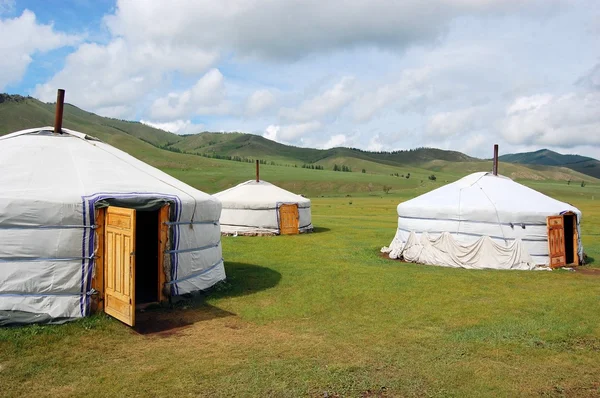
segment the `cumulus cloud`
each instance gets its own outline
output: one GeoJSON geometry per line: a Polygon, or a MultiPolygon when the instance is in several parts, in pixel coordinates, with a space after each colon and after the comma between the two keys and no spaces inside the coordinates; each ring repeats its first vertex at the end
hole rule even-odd
{"type": "Polygon", "coordinates": [[[403,71],[399,79],[395,81],[383,83],[373,90],[365,90],[358,98],[353,106],[353,111],[354,119],[358,122],[366,122],[373,118],[378,112],[392,104],[405,108],[422,101],[426,97],[432,97],[431,92],[432,69],[428,65],[421,68],[408,69],[403,71]]]}
{"type": "Polygon", "coordinates": [[[263,133],[263,137],[273,141],[276,141],[278,132],[279,132],[280,126],[276,125],[269,125],[266,129],[264,135],[263,133]]]}
{"type": "Polygon", "coordinates": [[[305,135],[316,131],[322,127],[321,123],[317,121],[310,121],[312,122],[284,125],[269,125],[266,129],[263,135],[266,138],[280,142],[287,143],[301,143],[305,135]]]}
{"type": "Polygon", "coordinates": [[[384,150],[384,146],[383,145],[380,141],[380,137],[378,133],[372,137],[371,138],[368,144],[367,149],[367,150],[372,151],[378,152],[384,150]]]}
{"type": "Polygon", "coordinates": [[[159,129],[177,134],[195,134],[201,132],[205,127],[201,124],[197,124],[193,123],[189,120],[177,120],[170,122],[161,123],[144,120],[140,120],[140,122],[149,126],[159,129]]]}
{"type": "Polygon", "coordinates": [[[176,70],[187,70],[193,66],[202,71],[216,59],[212,53],[193,51],[187,54],[184,47],[175,47],[150,43],[143,45],[133,45],[124,39],[118,38],[105,45],[93,43],[85,43],[67,57],[65,67],[47,82],[36,86],[35,95],[45,101],[52,101],[57,87],[66,88],[69,101],[89,110],[99,111],[100,109],[126,105],[140,101],[147,94],[163,85],[166,72],[176,70]]]}
{"type": "Polygon", "coordinates": [[[225,94],[224,77],[218,69],[211,69],[188,90],[177,93],[169,93],[167,96],[156,99],[152,105],[150,113],[153,119],[162,120],[171,120],[176,119],[193,114],[197,115],[208,114],[222,114],[228,111],[228,105],[224,102],[225,94]]]}
{"type": "Polygon", "coordinates": [[[441,138],[469,132],[475,129],[484,127],[491,124],[491,118],[485,107],[478,106],[433,114],[429,119],[425,128],[425,132],[428,136],[441,138]]]}
{"type": "Polygon", "coordinates": [[[556,95],[544,94],[518,98],[507,107],[506,114],[502,127],[502,135],[510,144],[531,144],[570,147],[578,145],[600,145],[600,92],[584,92],[582,93],[570,93],[562,95],[556,95]]]}
{"type": "Polygon", "coordinates": [[[348,142],[346,135],[342,134],[337,134],[330,137],[329,140],[322,145],[321,146],[322,149],[328,149],[338,147],[340,147],[344,145],[348,142]]]}
{"type": "Polygon", "coordinates": [[[350,102],[353,98],[353,88],[355,79],[351,77],[345,77],[332,87],[312,98],[305,100],[296,108],[283,108],[279,113],[284,119],[297,122],[304,122],[331,115],[337,112],[350,102]]]}
{"type": "Polygon", "coordinates": [[[266,89],[260,89],[252,93],[246,102],[246,113],[249,115],[256,115],[270,108],[274,105],[276,98],[274,94],[270,90],[266,89]]]}
{"type": "MultiPolygon", "coordinates": [[[[52,24],[41,24],[37,22],[35,14],[26,9],[19,17],[0,20],[0,35],[2,39],[0,45],[0,90],[4,89],[7,85],[19,82],[33,60],[33,56],[37,53],[45,53],[62,47],[76,45],[82,38],[78,36],[57,32],[52,24]]],[[[14,8],[14,2],[2,2],[0,6],[0,15],[4,12],[8,12],[14,8]]],[[[56,90],[53,95],[56,96],[56,90]]]]}
{"type": "Polygon", "coordinates": [[[115,14],[106,18],[106,23],[114,34],[129,37],[139,42],[160,40],[192,44],[205,48],[226,48],[244,56],[254,56],[269,59],[289,59],[299,58],[313,52],[325,52],[342,48],[366,46],[394,49],[402,49],[416,43],[432,42],[447,30],[451,22],[461,16],[484,16],[496,14],[530,12],[546,12],[556,1],[527,0],[523,1],[507,0],[466,1],[462,0],[430,0],[426,6],[417,1],[353,0],[334,0],[326,1],[310,0],[258,1],[233,0],[225,2],[216,2],[208,0],[178,0],[170,2],[136,2],[118,0],[115,14]]]}

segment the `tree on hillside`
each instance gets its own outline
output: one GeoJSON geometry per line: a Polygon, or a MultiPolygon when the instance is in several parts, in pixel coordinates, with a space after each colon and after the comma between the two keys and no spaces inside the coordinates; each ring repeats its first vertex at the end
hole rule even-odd
{"type": "Polygon", "coordinates": [[[339,166],[336,164],[334,164],[333,172],[334,171],[339,171],[341,170],[339,166]]]}
{"type": "Polygon", "coordinates": [[[406,179],[409,179],[411,175],[412,174],[408,173],[406,175],[406,179]]]}
{"type": "Polygon", "coordinates": [[[585,185],[585,181],[582,181],[581,183],[581,187],[585,187],[586,183],[585,185]]]}
{"type": "Polygon", "coordinates": [[[362,173],[366,173],[366,169],[363,168],[362,171],[362,173]]]}
{"type": "Polygon", "coordinates": [[[390,186],[384,185],[383,188],[384,193],[388,194],[392,187],[390,186]]]}
{"type": "Polygon", "coordinates": [[[435,181],[437,179],[435,175],[433,174],[429,176],[428,179],[432,181],[435,181]]]}

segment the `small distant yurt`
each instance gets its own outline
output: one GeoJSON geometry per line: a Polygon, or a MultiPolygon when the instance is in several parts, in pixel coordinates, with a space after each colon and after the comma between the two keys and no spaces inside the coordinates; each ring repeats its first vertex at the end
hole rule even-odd
{"type": "Polygon", "coordinates": [[[56,134],[51,126],[20,131],[0,137],[0,302],[0,324],[42,322],[59,322],[85,316],[96,310],[102,310],[129,325],[135,324],[135,306],[165,300],[169,297],[206,289],[225,278],[218,220],[222,206],[218,200],[109,145],[83,133],[61,128],[56,134]]]}
{"type": "Polygon", "coordinates": [[[580,234],[581,211],[571,205],[554,199],[505,177],[491,173],[481,172],[469,175],[453,183],[441,187],[397,206],[398,228],[395,236],[389,247],[383,247],[382,252],[389,253],[390,258],[401,258],[409,262],[452,267],[532,270],[553,268],[571,264],[579,264],[583,256],[580,234]]]}
{"type": "Polygon", "coordinates": [[[295,194],[262,180],[250,180],[213,195],[222,202],[222,210],[220,220],[222,234],[245,235],[262,235],[295,234],[313,231],[311,219],[311,201],[303,196],[295,194]]]}

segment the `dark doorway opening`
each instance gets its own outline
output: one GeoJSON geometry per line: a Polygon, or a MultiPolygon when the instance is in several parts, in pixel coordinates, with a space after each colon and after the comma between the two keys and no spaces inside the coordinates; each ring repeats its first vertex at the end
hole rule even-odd
{"type": "Polygon", "coordinates": [[[576,252],[574,244],[574,233],[576,226],[575,215],[571,214],[566,214],[563,216],[564,222],[564,230],[565,252],[565,261],[567,265],[575,263],[575,252],[576,252]]]}
{"type": "Polygon", "coordinates": [[[136,307],[139,305],[158,302],[159,268],[158,256],[159,252],[159,211],[137,211],[136,216],[136,250],[135,273],[135,299],[136,307]]]}

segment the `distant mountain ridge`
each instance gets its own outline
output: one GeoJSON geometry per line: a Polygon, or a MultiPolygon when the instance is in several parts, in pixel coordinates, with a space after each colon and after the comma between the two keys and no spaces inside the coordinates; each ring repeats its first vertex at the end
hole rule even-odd
{"type": "Polygon", "coordinates": [[[566,167],[571,169],[596,178],[600,178],[600,161],[593,158],[574,154],[562,154],[546,149],[542,149],[538,151],[503,155],[499,157],[499,160],[505,162],[532,165],[536,165],[555,166],[566,167]]]}
{"type": "MultiPolygon", "coordinates": [[[[424,173],[450,173],[454,175],[463,175],[477,171],[491,170],[491,161],[474,158],[460,152],[431,148],[421,148],[388,152],[372,152],[354,148],[339,147],[328,149],[303,148],[282,144],[258,135],[242,133],[222,133],[206,132],[190,135],[177,135],[137,122],[102,117],[65,103],[63,127],[80,131],[98,138],[139,158],[155,164],[163,164],[163,159],[171,159],[167,167],[178,167],[174,160],[180,152],[185,155],[200,155],[206,158],[212,158],[247,161],[251,159],[259,159],[270,164],[300,167],[306,165],[320,166],[320,169],[330,170],[344,166],[352,171],[372,174],[401,176],[410,169],[424,173]],[[172,152],[168,157],[164,150],[172,152]]],[[[594,180],[578,172],[600,178],[600,172],[591,175],[589,170],[600,171],[594,167],[596,160],[575,155],[555,155],[568,157],[572,161],[582,161],[578,163],[570,163],[570,169],[575,164],[581,166],[575,172],[560,164],[550,165],[533,161],[526,166],[517,164],[528,161],[529,157],[520,157],[516,155],[503,155],[502,162],[517,162],[501,164],[501,173],[515,179],[536,180],[594,180]]],[[[0,135],[34,127],[51,126],[54,121],[55,104],[42,102],[33,98],[16,95],[0,94],[0,135]]],[[[198,158],[198,164],[204,162],[198,158]]]]}

